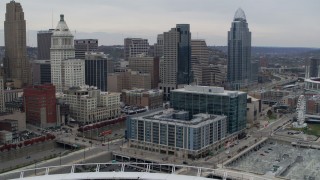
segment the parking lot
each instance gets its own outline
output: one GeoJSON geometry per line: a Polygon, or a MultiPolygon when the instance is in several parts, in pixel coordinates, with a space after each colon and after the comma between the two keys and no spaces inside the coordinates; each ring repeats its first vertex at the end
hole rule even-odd
{"type": "Polygon", "coordinates": [[[320,175],[320,151],[315,149],[311,149],[305,148],[294,147],[290,144],[279,141],[275,141],[269,140],[266,145],[259,149],[256,149],[251,153],[243,157],[238,160],[232,162],[228,167],[230,168],[239,170],[247,172],[252,172],[258,174],[272,176],[276,176],[288,178],[293,179],[304,179],[307,177],[312,179],[312,177],[319,179],[320,175]]]}

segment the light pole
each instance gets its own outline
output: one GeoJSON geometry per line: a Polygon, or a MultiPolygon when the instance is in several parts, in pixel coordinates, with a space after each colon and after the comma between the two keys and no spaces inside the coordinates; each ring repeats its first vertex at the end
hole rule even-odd
{"type": "Polygon", "coordinates": [[[61,151],[60,153],[60,167],[61,165],[61,151]]]}
{"type": "Polygon", "coordinates": [[[85,161],[85,146],[84,148],[84,163],[85,161]]]}

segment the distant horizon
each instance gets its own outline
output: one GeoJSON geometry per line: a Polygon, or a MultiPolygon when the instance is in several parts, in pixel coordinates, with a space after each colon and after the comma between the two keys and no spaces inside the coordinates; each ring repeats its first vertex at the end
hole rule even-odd
{"type": "MultiPolygon", "coordinates": [[[[193,39],[204,39],[211,46],[227,46],[227,33],[230,29],[235,12],[240,6],[244,11],[250,30],[252,33],[252,46],[281,47],[301,47],[320,48],[320,27],[317,22],[320,15],[318,8],[320,5],[320,0],[310,0],[306,1],[296,0],[283,0],[280,4],[278,0],[267,0],[263,1],[249,0],[240,1],[238,0],[204,0],[200,1],[194,0],[163,0],[159,1],[155,0],[109,0],[107,1],[95,0],[88,1],[84,0],[49,0],[44,2],[43,0],[17,0],[22,6],[27,24],[27,46],[36,47],[36,32],[53,28],[58,24],[60,14],[64,14],[66,22],[76,39],[83,38],[99,39],[100,45],[112,45],[123,44],[123,39],[127,37],[138,37],[148,39],[150,44],[155,43],[157,35],[168,31],[177,24],[183,23],[190,24],[191,31],[193,39]]],[[[0,18],[2,22],[5,20],[6,3],[11,2],[8,0],[0,1],[0,18]]],[[[4,45],[3,23],[0,23],[0,45],[4,45]]]]}

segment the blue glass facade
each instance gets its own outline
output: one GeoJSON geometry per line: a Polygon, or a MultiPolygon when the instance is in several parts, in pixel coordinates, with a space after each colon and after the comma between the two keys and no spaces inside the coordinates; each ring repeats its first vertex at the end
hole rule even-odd
{"type": "Polygon", "coordinates": [[[229,134],[235,133],[245,129],[246,127],[246,111],[247,93],[242,92],[230,95],[226,93],[206,93],[185,91],[178,89],[171,92],[171,107],[177,110],[181,110],[188,111],[192,115],[200,113],[206,113],[218,115],[223,115],[227,116],[227,129],[229,134]]]}
{"type": "Polygon", "coordinates": [[[232,27],[228,33],[228,54],[227,79],[230,85],[230,89],[238,89],[247,86],[251,81],[251,33],[249,30],[247,21],[246,21],[244,12],[240,9],[238,9],[235,15],[234,20],[232,23],[232,27]]]}
{"type": "Polygon", "coordinates": [[[178,53],[178,65],[177,84],[189,84],[192,82],[191,65],[191,40],[190,25],[188,24],[177,24],[176,27],[178,32],[180,32],[179,52],[178,53]]]}

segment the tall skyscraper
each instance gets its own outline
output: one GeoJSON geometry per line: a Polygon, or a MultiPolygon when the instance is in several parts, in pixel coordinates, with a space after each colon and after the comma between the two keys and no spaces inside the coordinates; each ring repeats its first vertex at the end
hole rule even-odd
{"type": "Polygon", "coordinates": [[[38,55],[37,59],[40,60],[50,60],[50,56],[51,40],[51,36],[53,33],[53,29],[49,29],[48,31],[38,31],[37,36],[37,45],[38,55]]]}
{"type": "Polygon", "coordinates": [[[94,52],[98,50],[98,39],[76,39],[75,41],[74,39],[75,54],[75,58],[78,59],[85,59],[85,53],[88,52],[94,52]]]}
{"type": "Polygon", "coordinates": [[[130,57],[129,60],[129,69],[133,70],[131,71],[136,71],[140,73],[149,73],[151,77],[151,88],[156,88],[158,87],[159,79],[159,58],[155,57],[150,57],[142,55],[135,57],[130,57]]]}
{"type": "Polygon", "coordinates": [[[205,41],[206,40],[202,40],[196,39],[198,40],[191,40],[191,55],[192,53],[191,59],[192,69],[191,67],[193,74],[193,78],[194,82],[198,85],[203,85],[203,73],[202,73],[204,68],[209,66],[209,50],[205,41]]]}
{"type": "Polygon", "coordinates": [[[315,58],[311,58],[307,60],[306,63],[305,68],[306,66],[305,78],[308,78],[306,79],[313,77],[311,78],[320,77],[320,59],[315,58]]]}
{"type": "Polygon", "coordinates": [[[131,57],[135,57],[137,55],[144,53],[144,54],[148,54],[149,48],[149,44],[147,39],[137,38],[125,38],[124,41],[124,57],[127,62],[128,60],[128,58],[131,57]]]}
{"type": "Polygon", "coordinates": [[[108,66],[108,62],[107,58],[105,54],[101,52],[87,52],[85,58],[85,83],[90,86],[95,86],[102,91],[107,91],[107,86],[108,66]]]}
{"type": "Polygon", "coordinates": [[[188,84],[192,82],[191,65],[191,41],[190,24],[177,24],[176,27],[167,32],[164,32],[163,37],[164,38],[163,42],[163,58],[160,63],[161,64],[160,73],[161,81],[159,85],[160,89],[164,90],[164,98],[168,100],[170,97],[170,91],[176,89],[180,85],[184,85],[188,84]]]}
{"type": "Polygon", "coordinates": [[[60,92],[74,86],[81,86],[85,84],[85,73],[84,60],[78,59],[74,59],[75,55],[74,43],[73,36],[64,20],[64,15],[60,15],[60,20],[56,28],[53,32],[52,36],[50,53],[51,59],[51,81],[56,87],[56,92],[60,92]]]}
{"type": "Polygon", "coordinates": [[[27,59],[26,38],[26,22],[24,18],[24,13],[21,4],[14,1],[12,1],[6,5],[6,15],[4,24],[5,44],[5,54],[4,65],[5,75],[7,80],[12,80],[15,87],[20,88],[26,85],[31,84],[30,75],[30,67],[29,63],[27,59]]]}
{"type": "Polygon", "coordinates": [[[163,47],[164,39],[163,34],[159,34],[157,37],[157,43],[154,44],[154,56],[157,57],[162,57],[163,55],[163,47]]]}
{"type": "Polygon", "coordinates": [[[251,81],[251,33],[249,30],[248,25],[244,11],[240,7],[235,13],[231,28],[228,34],[228,64],[227,79],[231,89],[238,89],[247,86],[251,81]]]}

